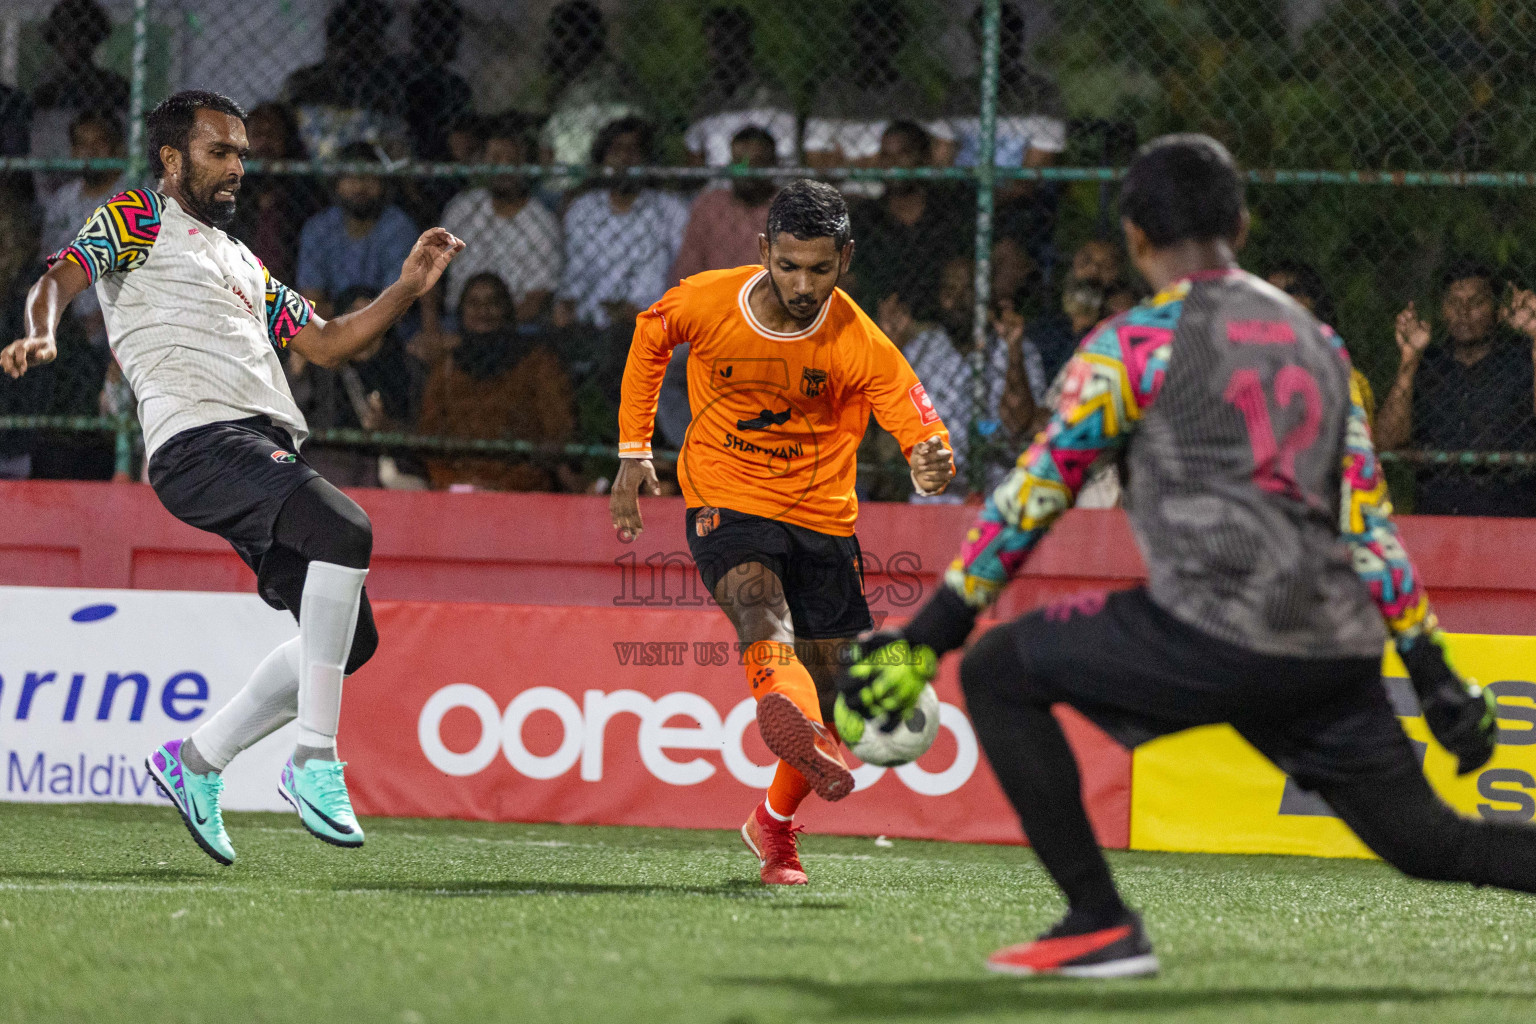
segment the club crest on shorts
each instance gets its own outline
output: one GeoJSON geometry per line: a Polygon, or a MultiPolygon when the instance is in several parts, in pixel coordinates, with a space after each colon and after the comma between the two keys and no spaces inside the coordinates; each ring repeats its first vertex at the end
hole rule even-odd
{"type": "Polygon", "coordinates": [[[296,463],[296,455],[283,450],[279,449],[272,452],[270,457],[274,462],[281,463],[296,463]]]}

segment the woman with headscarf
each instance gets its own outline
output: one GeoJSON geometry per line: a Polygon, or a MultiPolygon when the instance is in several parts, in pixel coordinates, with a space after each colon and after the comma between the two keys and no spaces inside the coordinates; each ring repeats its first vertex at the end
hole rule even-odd
{"type": "MultiPolygon", "coordinates": [[[[426,435],[492,439],[506,438],[551,444],[568,443],[574,431],[572,385],[556,356],[533,336],[521,334],[516,330],[514,304],[506,284],[493,273],[482,273],[467,281],[459,305],[459,333],[443,338],[425,388],[419,432],[426,435]]],[[[460,485],[489,490],[530,491],[554,489],[553,459],[538,460],[452,456],[427,460],[429,476],[435,490],[460,485]]]]}

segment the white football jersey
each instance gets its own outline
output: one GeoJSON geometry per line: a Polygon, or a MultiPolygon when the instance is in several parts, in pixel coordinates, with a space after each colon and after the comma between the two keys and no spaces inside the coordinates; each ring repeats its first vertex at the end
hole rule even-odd
{"type": "Polygon", "coordinates": [[[123,191],[96,210],[76,239],[48,261],[67,259],[83,267],[96,288],[113,352],[138,400],[147,456],[175,434],[196,426],[263,415],[289,431],[299,446],[308,430],[286,381],[278,352],[309,322],[313,309],[301,295],[274,279],[243,243],[186,213],[176,200],[149,189],[123,191]]]}

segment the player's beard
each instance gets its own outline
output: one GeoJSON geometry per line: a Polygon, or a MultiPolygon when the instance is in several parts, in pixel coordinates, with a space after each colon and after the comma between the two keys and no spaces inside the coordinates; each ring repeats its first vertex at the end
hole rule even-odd
{"type": "MultiPolygon", "coordinates": [[[[771,286],[782,308],[788,313],[792,320],[803,325],[809,325],[820,312],[823,304],[811,303],[797,307],[786,300],[771,270],[768,275],[771,286]]],[[[834,289],[840,280],[841,272],[839,267],[838,276],[834,283],[834,289]]]]}
{"type": "Polygon", "coordinates": [[[190,207],[189,213],[201,220],[218,228],[227,227],[233,220],[236,210],[236,199],[217,200],[213,197],[219,191],[226,188],[232,189],[237,196],[241,180],[229,176],[211,177],[206,180],[194,173],[183,188],[183,195],[190,207]]]}

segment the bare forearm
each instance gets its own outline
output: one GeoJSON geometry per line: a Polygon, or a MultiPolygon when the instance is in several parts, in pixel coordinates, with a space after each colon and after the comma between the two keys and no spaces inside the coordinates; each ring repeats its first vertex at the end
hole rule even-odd
{"type": "Polygon", "coordinates": [[[1409,443],[1412,427],[1412,405],[1416,366],[1405,365],[1398,373],[1378,413],[1375,425],[1376,443],[1385,451],[1398,448],[1409,443]]]}
{"type": "Polygon", "coordinates": [[[364,308],[319,324],[313,339],[305,338],[303,346],[296,346],[303,355],[322,366],[333,367],[339,365],[370,346],[406,313],[418,297],[398,281],[388,287],[364,308]]]}
{"type": "Polygon", "coordinates": [[[26,327],[28,335],[34,337],[53,337],[63,312],[70,302],[88,286],[84,273],[73,263],[60,262],[41,277],[29,291],[26,310],[26,327]]]}

